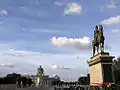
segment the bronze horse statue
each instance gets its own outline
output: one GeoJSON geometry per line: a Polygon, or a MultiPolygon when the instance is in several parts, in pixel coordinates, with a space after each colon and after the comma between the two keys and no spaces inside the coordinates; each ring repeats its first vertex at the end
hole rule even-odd
{"type": "Polygon", "coordinates": [[[100,46],[100,51],[103,52],[104,52],[104,41],[105,39],[103,33],[103,26],[101,25],[99,25],[99,29],[98,31],[98,26],[95,27],[94,36],[94,40],[92,41],[93,51],[93,57],[94,55],[97,47],[97,53],[99,53],[99,48],[100,46]]]}

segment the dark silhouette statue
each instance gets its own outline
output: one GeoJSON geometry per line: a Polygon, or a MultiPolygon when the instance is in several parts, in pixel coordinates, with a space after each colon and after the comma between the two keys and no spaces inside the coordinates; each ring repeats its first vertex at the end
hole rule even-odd
{"type": "Polygon", "coordinates": [[[98,27],[97,25],[95,26],[95,30],[94,30],[94,38],[92,42],[92,47],[93,47],[93,57],[95,55],[96,49],[97,48],[97,53],[99,53],[99,47],[100,47],[100,52],[104,52],[104,40],[105,40],[104,35],[103,35],[103,26],[102,25],[99,25],[99,28],[98,27]],[[99,30],[98,30],[99,29],[99,30]]]}

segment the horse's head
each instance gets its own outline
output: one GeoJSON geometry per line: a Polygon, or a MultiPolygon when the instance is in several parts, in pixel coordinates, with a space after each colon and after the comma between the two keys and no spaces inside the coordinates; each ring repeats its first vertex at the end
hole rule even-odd
{"type": "Polygon", "coordinates": [[[99,30],[102,31],[103,31],[103,26],[101,25],[99,25],[99,30]]]}
{"type": "Polygon", "coordinates": [[[98,30],[98,26],[96,24],[95,29],[96,30],[98,30]]]}

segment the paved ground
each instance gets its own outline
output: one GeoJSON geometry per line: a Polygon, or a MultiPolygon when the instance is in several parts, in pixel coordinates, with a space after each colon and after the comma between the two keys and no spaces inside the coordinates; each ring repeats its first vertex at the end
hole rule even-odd
{"type": "Polygon", "coordinates": [[[0,90],[51,90],[51,89],[46,87],[42,87],[40,86],[39,88],[35,87],[22,88],[16,88],[16,85],[12,84],[8,84],[10,85],[0,85],[0,90]]]}
{"type": "Polygon", "coordinates": [[[0,85],[0,90],[16,90],[16,85],[12,84],[7,84],[9,85],[0,85]]]}

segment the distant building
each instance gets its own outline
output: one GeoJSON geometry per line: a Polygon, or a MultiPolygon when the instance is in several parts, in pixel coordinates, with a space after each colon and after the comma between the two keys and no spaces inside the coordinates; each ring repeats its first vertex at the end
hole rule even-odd
{"type": "MultiPolygon", "coordinates": [[[[40,84],[44,85],[48,85],[46,86],[51,85],[52,85],[53,80],[54,81],[56,81],[60,80],[60,77],[57,75],[56,75],[52,77],[47,76],[49,75],[44,75],[42,80],[40,84]]],[[[31,78],[34,84],[38,83],[37,82],[37,75],[24,75],[24,77],[31,78]]]]}
{"type": "Polygon", "coordinates": [[[51,85],[52,85],[52,82],[58,80],[60,80],[60,77],[56,75],[57,76],[51,77],[50,78],[47,74],[46,76],[44,76],[42,81],[41,84],[44,85],[48,85],[46,86],[51,85]]]}
{"type": "Polygon", "coordinates": [[[56,81],[60,80],[60,77],[57,75],[52,76],[54,77],[49,77],[48,75],[44,75],[44,71],[41,66],[37,69],[37,74],[35,75],[27,75],[29,74],[23,76],[33,79],[32,80],[33,82],[37,87],[39,84],[47,86],[52,85],[53,80],[54,81],[56,81]],[[42,76],[42,77],[39,76],[43,75],[42,76]]]}

